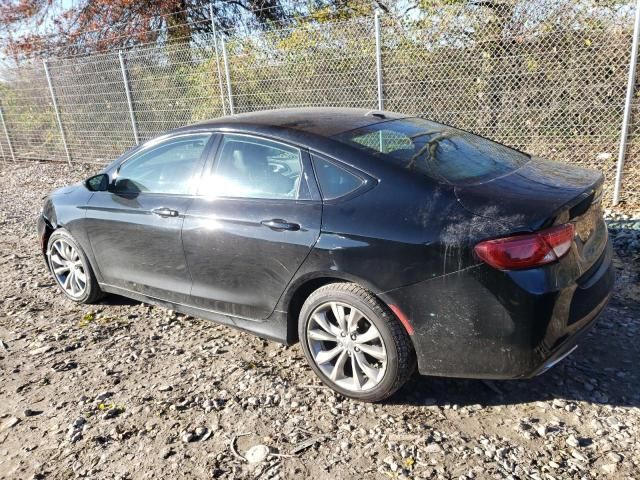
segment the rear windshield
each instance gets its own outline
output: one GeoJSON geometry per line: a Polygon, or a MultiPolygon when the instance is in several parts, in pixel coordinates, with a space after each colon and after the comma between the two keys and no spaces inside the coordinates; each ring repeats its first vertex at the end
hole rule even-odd
{"type": "Polygon", "coordinates": [[[443,182],[455,185],[466,185],[484,182],[507,174],[519,168],[531,159],[528,155],[487,139],[447,126],[419,118],[408,118],[383,122],[342,133],[334,137],[337,140],[382,158],[390,160],[405,168],[443,182]]]}

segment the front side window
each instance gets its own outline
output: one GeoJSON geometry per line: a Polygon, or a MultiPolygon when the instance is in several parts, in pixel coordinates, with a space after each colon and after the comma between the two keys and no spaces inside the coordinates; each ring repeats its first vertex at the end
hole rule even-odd
{"type": "Polygon", "coordinates": [[[302,168],[300,151],[296,148],[267,140],[243,135],[225,135],[219,148],[211,179],[203,187],[204,193],[208,195],[230,197],[275,199],[298,199],[300,186],[302,175],[302,168]]]}
{"type": "Polygon", "coordinates": [[[169,194],[189,194],[191,189],[194,176],[199,174],[200,160],[211,134],[194,134],[174,138],[144,150],[140,152],[125,162],[118,171],[115,186],[115,190],[119,192],[136,193],[143,192],[169,194]]]}

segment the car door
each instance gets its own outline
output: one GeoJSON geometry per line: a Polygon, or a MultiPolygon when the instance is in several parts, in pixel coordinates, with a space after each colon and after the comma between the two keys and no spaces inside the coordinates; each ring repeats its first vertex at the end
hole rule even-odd
{"type": "Polygon", "coordinates": [[[182,303],[188,300],[191,283],[182,245],[181,232],[185,214],[193,197],[196,181],[202,173],[206,149],[212,133],[196,133],[179,135],[151,143],[123,162],[118,168],[109,190],[95,193],[88,203],[86,220],[92,248],[103,283],[165,300],[182,303]]]}
{"type": "Polygon", "coordinates": [[[279,298],[295,272],[309,253],[319,236],[322,206],[312,173],[309,155],[302,149],[261,137],[235,134],[221,135],[211,168],[203,176],[198,195],[189,206],[183,229],[183,241],[187,262],[193,281],[190,302],[195,306],[217,312],[252,319],[264,319],[272,313],[279,298]]]}

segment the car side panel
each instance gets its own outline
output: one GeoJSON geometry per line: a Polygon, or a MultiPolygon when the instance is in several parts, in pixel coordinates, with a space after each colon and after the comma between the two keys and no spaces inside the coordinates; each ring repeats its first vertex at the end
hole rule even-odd
{"type": "MultiPolygon", "coordinates": [[[[95,261],[86,228],[86,206],[93,194],[82,183],[78,183],[59,190],[55,193],[48,197],[43,207],[41,217],[43,220],[42,233],[44,233],[44,224],[48,224],[52,229],[63,228],[68,230],[86,254],[95,271],[95,261]]],[[[46,243],[43,248],[46,252],[46,243]]]]}
{"type": "Polygon", "coordinates": [[[192,200],[190,196],[151,194],[117,194],[109,192],[98,192],[93,195],[88,203],[85,224],[97,264],[101,272],[102,283],[137,291],[176,301],[186,301],[190,292],[191,282],[184,255],[181,239],[181,231],[185,213],[192,200]],[[151,212],[156,208],[170,208],[179,213],[176,217],[159,217],[151,212]]]}
{"type": "MultiPolygon", "coordinates": [[[[463,207],[456,199],[452,188],[392,171],[383,172],[379,165],[378,184],[373,188],[353,198],[324,202],[321,234],[315,246],[288,286],[277,306],[277,311],[286,316],[296,292],[309,282],[322,278],[336,279],[358,283],[379,296],[388,291],[446,276],[478,265],[480,261],[474,257],[472,248],[480,239],[508,234],[510,226],[474,214],[463,207]]],[[[289,323],[298,322],[298,318],[288,318],[289,323]]],[[[291,328],[289,342],[294,340],[291,328]]]]}
{"type": "Polygon", "coordinates": [[[183,231],[183,240],[186,257],[193,282],[190,303],[197,307],[248,318],[263,319],[269,316],[282,292],[318,238],[322,206],[316,201],[286,201],[216,198],[198,198],[193,201],[186,218],[183,231]],[[273,230],[260,222],[279,217],[300,225],[299,231],[283,231],[273,230]]]}
{"type": "Polygon", "coordinates": [[[549,360],[570,350],[576,343],[580,335],[592,326],[609,299],[614,280],[610,241],[595,266],[579,278],[564,275],[562,270],[573,261],[567,256],[559,262],[533,269],[518,271],[500,271],[483,264],[431,280],[381,293],[380,297],[386,302],[399,308],[409,320],[415,331],[412,338],[416,347],[419,371],[426,375],[504,379],[533,376],[543,370],[549,360]]]}
{"type": "Polygon", "coordinates": [[[499,223],[480,218],[463,208],[457,201],[452,189],[446,186],[415,181],[389,173],[373,188],[354,198],[324,202],[321,235],[311,254],[296,276],[304,275],[315,270],[340,272],[365,280],[373,291],[384,291],[447,274],[478,263],[469,246],[474,244],[476,239],[499,234],[506,230],[499,223]]]}
{"type": "Polygon", "coordinates": [[[278,312],[274,312],[267,321],[258,321],[247,319],[199,308],[191,304],[186,304],[165,298],[161,298],[145,293],[138,291],[134,291],[119,287],[108,285],[101,285],[103,291],[134,299],[139,301],[156,305],[173,310],[180,313],[209,320],[241,330],[249,332],[263,338],[283,343],[289,343],[287,337],[287,320],[285,316],[278,312]]]}

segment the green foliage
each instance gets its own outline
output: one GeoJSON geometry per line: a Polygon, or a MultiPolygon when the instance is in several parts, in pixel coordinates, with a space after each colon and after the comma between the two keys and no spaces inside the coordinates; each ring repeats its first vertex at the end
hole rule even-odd
{"type": "Polygon", "coordinates": [[[87,327],[89,324],[95,320],[95,313],[93,312],[87,312],[81,319],[79,323],[79,327],[83,328],[87,327]]]}

